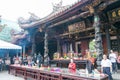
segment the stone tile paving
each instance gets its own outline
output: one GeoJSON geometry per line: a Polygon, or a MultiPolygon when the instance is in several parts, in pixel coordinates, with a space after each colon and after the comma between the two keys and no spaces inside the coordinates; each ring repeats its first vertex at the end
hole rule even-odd
{"type": "Polygon", "coordinates": [[[120,70],[116,71],[118,72],[112,74],[114,80],[120,80],[120,70]]]}
{"type": "Polygon", "coordinates": [[[8,74],[8,72],[6,71],[2,72],[0,72],[0,80],[25,80],[23,78],[17,77],[13,75],[8,74]]]}

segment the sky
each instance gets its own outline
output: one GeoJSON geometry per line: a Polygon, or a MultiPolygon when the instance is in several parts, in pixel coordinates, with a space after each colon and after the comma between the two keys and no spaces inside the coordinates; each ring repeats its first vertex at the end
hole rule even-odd
{"type": "MultiPolygon", "coordinates": [[[[29,15],[30,16],[28,12],[34,13],[36,15],[41,18],[45,17],[46,16],[52,12],[52,4],[60,2],[61,0],[6,0],[0,0],[0,15],[2,15],[2,18],[5,19],[17,22],[17,19],[20,17],[24,17],[22,18],[28,19],[29,15]]],[[[69,5],[74,3],[78,1],[79,0],[63,0],[61,1],[63,1],[63,5],[66,6],[64,5],[69,5]]]]}

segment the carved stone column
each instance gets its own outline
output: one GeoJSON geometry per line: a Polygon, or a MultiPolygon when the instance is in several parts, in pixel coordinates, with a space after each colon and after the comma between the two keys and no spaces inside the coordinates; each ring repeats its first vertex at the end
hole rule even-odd
{"type": "Polygon", "coordinates": [[[107,43],[108,55],[110,54],[111,46],[110,35],[109,31],[109,27],[110,26],[106,25],[105,26],[106,37],[107,43]]]}
{"type": "Polygon", "coordinates": [[[44,38],[44,65],[49,65],[49,60],[48,51],[49,53],[48,46],[48,34],[46,30],[44,38]]]}
{"type": "Polygon", "coordinates": [[[96,13],[94,13],[94,25],[93,25],[95,28],[95,45],[97,56],[97,67],[99,71],[101,66],[100,67],[101,63],[101,62],[103,54],[102,40],[100,29],[101,25],[100,24],[100,18],[98,14],[96,13]]]}
{"type": "Polygon", "coordinates": [[[33,38],[32,45],[32,55],[35,53],[35,49],[36,45],[35,44],[35,40],[33,38]]]}
{"type": "Polygon", "coordinates": [[[35,53],[36,48],[35,39],[35,33],[34,33],[31,38],[32,42],[32,50],[31,55],[34,55],[35,53]]]}

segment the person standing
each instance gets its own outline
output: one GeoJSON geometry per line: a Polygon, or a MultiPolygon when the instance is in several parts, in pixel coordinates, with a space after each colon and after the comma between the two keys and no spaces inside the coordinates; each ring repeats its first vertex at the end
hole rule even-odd
{"type": "Polygon", "coordinates": [[[103,73],[108,75],[108,80],[113,80],[111,72],[112,72],[112,64],[110,60],[106,58],[108,57],[105,55],[103,55],[103,58],[101,62],[101,70],[103,73]]]}
{"type": "Polygon", "coordinates": [[[117,59],[117,66],[119,70],[120,68],[120,54],[117,59]]]}
{"type": "Polygon", "coordinates": [[[0,71],[2,71],[2,65],[3,61],[1,57],[0,59],[0,71]]]}
{"type": "Polygon", "coordinates": [[[110,55],[109,53],[109,58],[112,64],[112,72],[115,73],[117,69],[116,68],[117,55],[113,52],[113,51],[112,49],[110,55]]]}
{"type": "Polygon", "coordinates": [[[76,65],[73,61],[73,59],[70,59],[70,62],[68,66],[70,73],[75,73],[76,71],[76,65]]]}
{"type": "Polygon", "coordinates": [[[42,62],[43,64],[43,59],[40,53],[39,53],[37,57],[37,61],[36,62],[39,68],[40,67],[41,67],[42,62]]]}
{"type": "Polygon", "coordinates": [[[9,66],[11,63],[9,56],[5,61],[6,66],[6,70],[9,70],[9,66]]]}

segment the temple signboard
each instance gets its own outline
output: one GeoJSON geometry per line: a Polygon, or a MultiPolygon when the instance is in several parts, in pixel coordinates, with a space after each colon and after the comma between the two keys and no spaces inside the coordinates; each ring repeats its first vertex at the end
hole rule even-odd
{"type": "Polygon", "coordinates": [[[85,22],[84,21],[80,21],[82,22],[78,22],[70,25],[68,27],[69,32],[73,32],[80,31],[84,29],[85,29],[85,22]]]}
{"type": "Polygon", "coordinates": [[[109,21],[111,22],[115,22],[120,21],[120,8],[117,8],[113,10],[108,12],[107,15],[108,13],[109,21]]]}

